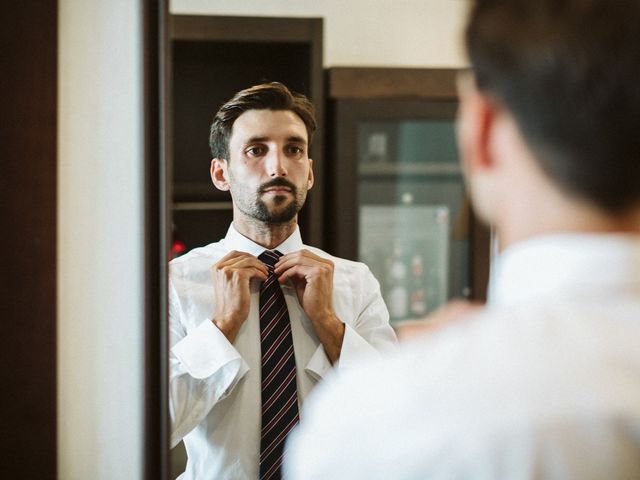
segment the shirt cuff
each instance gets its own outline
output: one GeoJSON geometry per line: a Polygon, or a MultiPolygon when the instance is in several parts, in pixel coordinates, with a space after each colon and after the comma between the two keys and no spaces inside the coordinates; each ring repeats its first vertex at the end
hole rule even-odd
{"type": "Polygon", "coordinates": [[[204,321],[171,348],[172,352],[185,368],[189,375],[197,379],[204,379],[211,376],[223,367],[232,363],[240,365],[241,375],[250,369],[235,348],[218,328],[210,321],[204,321]]]}
{"type": "Polygon", "coordinates": [[[355,363],[360,361],[364,357],[369,357],[372,355],[379,356],[379,352],[352,327],[345,323],[345,331],[339,361],[337,366],[341,369],[350,367],[355,363]]]}
{"type": "MultiPolygon", "coordinates": [[[[378,351],[361,336],[356,331],[353,327],[345,323],[345,331],[339,359],[335,366],[341,369],[349,367],[364,357],[372,355],[379,355],[378,351]]],[[[304,370],[317,380],[324,378],[334,366],[332,365],[325,352],[323,345],[320,343],[304,370]]]]}

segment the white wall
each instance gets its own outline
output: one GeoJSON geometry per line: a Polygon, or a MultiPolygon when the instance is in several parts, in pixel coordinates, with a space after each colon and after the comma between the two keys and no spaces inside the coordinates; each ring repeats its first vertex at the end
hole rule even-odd
{"type": "Polygon", "coordinates": [[[139,0],[59,0],[58,215],[58,478],[66,480],[137,479],[142,477],[143,384],[143,177],[141,16],[139,0]]]}
{"type": "Polygon", "coordinates": [[[337,66],[447,67],[461,67],[466,65],[462,44],[462,33],[467,10],[470,2],[465,0],[243,0],[170,0],[170,13],[185,14],[260,16],[324,17],[324,66],[337,66]]]}

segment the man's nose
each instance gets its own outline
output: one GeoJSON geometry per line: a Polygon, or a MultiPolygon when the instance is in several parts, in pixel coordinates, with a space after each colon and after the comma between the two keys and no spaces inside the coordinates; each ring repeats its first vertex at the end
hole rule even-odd
{"type": "Polygon", "coordinates": [[[267,161],[267,169],[269,176],[274,177],[283,176],[287,176],[287,172],[285,164],[286,159],[285,155],[281,152],[277,150],[272,150],[269,155],[267,161]]]}

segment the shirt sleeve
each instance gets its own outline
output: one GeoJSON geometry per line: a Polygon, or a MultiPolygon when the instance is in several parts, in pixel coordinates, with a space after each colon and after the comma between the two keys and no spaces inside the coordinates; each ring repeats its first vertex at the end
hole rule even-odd
{"type": "Polygon", "coordinates": [[[397,340],[395,333],[389,322],[389,314],[381,294],[379,283],[367,267],[363,266],[361,282],[359,310],[355,314],[353,319],[342,319],[345,323],[345,333],[341,350],[338,368],[342,369],[349,368],[365,356],[377,355],[382,351],[396,348],[397,340]]]}
{"type": "MultiPolygon", "coordinates": [[[[374,356],[379,356],[380,351],[396,349],[397,338],[393,329],[389,323],[389,314],[381,294],[379,283],[367,267],[362,264],[362,272],[359,285],[354,286],[354,292],[358,297],[357,307],[351,316],[345,319],[343,313],[341,319],[345,324],[345,331],[339,359],[336,366],[340,370],[348,369],[367,358],[374,356]]],[[[321,343],[305,368],[307,372],[319,380],[325,377],[333,367],[325,352],[321,343]]]]}
{"type": "Polygon", "coordinates": [[[170,378],[169,383],[171,430],[171,447],[177,445],[181,439],[202,421],[214,405],[227,396],[249,369],[239,353],[212,321],[204,321],[187,333],[180,319],[181,311],[176,291],[170,283],[169,321],[170,327],[171,347],[169,357],[170,378]]]}

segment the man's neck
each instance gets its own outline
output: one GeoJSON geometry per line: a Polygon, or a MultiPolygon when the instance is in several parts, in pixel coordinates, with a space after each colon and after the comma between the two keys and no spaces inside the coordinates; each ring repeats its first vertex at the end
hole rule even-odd
{"type": "Polygon", "coordinates": [[[520,241],[536,236],[543,235],[568,233],[585,234],[623,234],[640,235],[640,206],[618,215],[612,215],[593,208],[584,204],[574,203],[570,204],[555,204],[553,208],[535,208],[542,206],[538,204],[527,212],[512,213],[511,221],[502,222],[503,227],[497,226],[500,246],[500,250],[520,241]]]}
{"type": "Polygon", "coordinates": [[[234,217],[233,223],[234,227],[239,233],[267,249],[273,249],[282,243],[294,233],[297,227],[297,217],[286,223],[278,224],[270,224],[252,219],[240,218],[234,217]]]}

